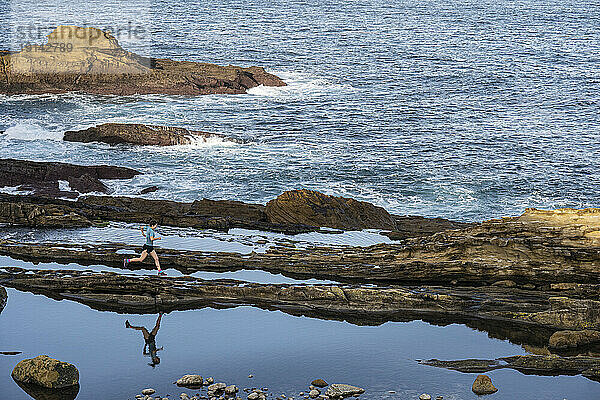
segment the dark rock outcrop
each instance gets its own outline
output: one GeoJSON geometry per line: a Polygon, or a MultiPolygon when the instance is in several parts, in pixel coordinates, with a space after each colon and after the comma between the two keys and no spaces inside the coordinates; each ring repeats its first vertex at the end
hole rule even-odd
{"type": "Polygon", "coordinates": [[[57,162],[39,162],[11,159],[0,159],[0,187],[19,187],[23,190],[33,190],[37,195],[77,197],[77,193],[60,191],[58,181],[68,181],[71,187],[81,189],[80,193],[86,193],[92,191],[108,192],[108,188],[99,179],[130,179],[141,173],[129,168],[105,165],[91,166],[86,166],[57,162]]]}
{"type": "Polygon", "coordinates": [[[70,175],[67,179],[70,187],[80,193],[100,192],[101,193],[109,193],[110,191],[108,187],[98,179],[94,178],[88,174],[85,174],[79,177],[71,176],[70,175]]]}
{"type": "Polygon", "coordinates": [[[317,227],[326,227],[349,230],[357,230],[370,228],[394,230],[396,226],[395,219],[384,209],[369,203],[347,198],[332,196],[315,191],[303,189],[284,192],[275,199],[268,202],[265,211],[271,223],[288,224],[299,224],[317,227]]]}
{"type": "Polygon", "coordinates": [[[41,355],[31,359],[27,359],[23,360],[16,365],[12,372],[12,376],[14,380],[28,384],[33,384],[52,389],[57,389],[79,385],[79,372],[74,365],[51,358],[46,355],[41,355]]]}
{"type": "Polygon", "coordinates": [[[281,79],[259,67],[220,66],[212,64],[141,57],[122,48],[111,34],[95,28],[83,28],[75,26],[59,26],[49,34],[47,44],[29,46],[19,52],[0,52],[0,94],[24,94],[57,93],[77,91],[93,94],[125,95],[158,93],[175,95],[232,94],[245,93],[247,89],[261,85],[270,86],[286,86],[281,79]]]}
{"type": "Polygon", "coordinates": [[[113,145],[118,144],[148,145],[159,146],[187,145],[199,142],[204,142],[215,138],[227,141],[234,141],[223,135],[211,133],[189,130],[184,128],[146,125],[140,124],[110,123],[106,123],[83,130],[75,131],[67,131],[64,135],[64,140],[74,142],[101,142],[113,145]]]}

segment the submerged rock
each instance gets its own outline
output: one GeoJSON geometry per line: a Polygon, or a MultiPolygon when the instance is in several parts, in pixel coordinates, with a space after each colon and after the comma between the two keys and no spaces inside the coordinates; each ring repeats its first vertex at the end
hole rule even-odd
{"type": "Polygon", "coordinates": [[[369,203],[347,198],[331,196],[315,191],[303,189],[284,192],[275,199],[268,202],[266,208],[266,214],[272,223],[304,224],[303,225],[351,230],[372,228],[381,229],[394,229],[396,225],[394,218],[384,209],[369,203]]]}
{"type": "Polygon", "coordinates": [[[343,398],[364,393],[365,391],[364,389],[357,387],[345,384],[331,384],[324,395],[328,396],[330,398],[343,398]]]}
{"type": "Polygon", "coordinates": [[[106,123],[83,130],[75,131],[67,131],[64,135],[64,140],[74,142],[102,142],[113,145],[118,144],[148,145],[159,146],[186,145],[202,142],[206,142],[212,139],[217,139],[227,141],[234,141],[223,135],[211,133],[190,130],[183,128],[137,124],[114,123],[106,123]]]}
{"type": "Polygon", "coordinates": [[[56,93],[77,91],[94,94],[126,95],[155,93],[175,95],[197,95],[222,93],[234,94],[245,93],[247,89],[259,86],[285,86],[284,82],[276,76],[268,73],[262,68],[254,67],[245,68],[165,59],[146,58],[124,50],[110,33],[91,27],[85,28],[74,26],[59,26],[49,34],[47,44],[29,46],[19,52],[0,52],[0,63],[3,67],[4,79],[0,79],[0,94],[23,94],[56,93]]]}
{"type": "Polygon", "coordinates": [[[475,394],[480,395],[485,395],[494,393],[499,390],[492,384],[491,378],[486,375],[478,375],[474,382],[472,386],[472,390],[475,394]]]}
{"type": "Polygon", "coordinates": [[[12,372],[12,376],[14,380],[22,382],[41,386],[54,389],[78,385],[79,381],[79,372],[74,365],[51,358],[46,355],[41,355],[31,359],[23,360],[16,365],[12,372]]]}
{"type": "Polygon", "coordinates": [[[80,193],[88,193],[92,192],[107,193],[111,192],[107,186],[99,180],[93,177],[88,174],[85,174],[79,177],[70,176],[67,180],[70,187],[80,193]]]}
{"type": "Polygon", "coordinates": [[[187,374],[189,375],[185,375],[176,381],[177,386],[186,387],[198,387],[203,386],[204,380],[203,382],[203,377],[199,375],[187,374]]]}
{"type": "Polygon", "coordinates": [[[550,348],[560,350],[585,346],[600,342],[600,331],[591,330],[574,331],[560,331],[556,332],[550,337],[549,344],[550,348]]]}
{"type": "Polygon", "coordinates": [[[142,395],[146,396],[154,394],[156,391],[154,389],[150,388],[145,388],[147,389],[143,389],[141,392],[142,395]]]}

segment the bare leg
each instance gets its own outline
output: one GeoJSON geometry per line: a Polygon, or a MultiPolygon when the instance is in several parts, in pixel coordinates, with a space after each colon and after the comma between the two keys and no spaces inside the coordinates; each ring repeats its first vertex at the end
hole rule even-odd
{"type": "Polygon", "coordinates": [[[130,262],[141,262],[145,260],[148,254],[147,250],[143,250],[139,258],[133,258],[128,261],[130,262]]]}
{"type": "Polygon", "coordinates": [[[158,271],[161,271],[161,268],[157,253],[155,252],[157,251],[153,250],[152,251],[150,254],[154,260],[155,264],[156,267],[158,271]]]}
{"type": "Polygon", "coordinates": [[[162,316],[162,312],[160,312],[158,317],[154,328],[153,329],[151,333],[152,335],[156,336],[160,328],[160,324],[162,316]]]}
{"type": "Polygon", "coordinates": [[[136,330],[142,331],[144,338],[147,339],[149,338],[149,334],[148,330],[144,327],[133,326],[128,323],[128,320],[125,327],[136,330]]]}

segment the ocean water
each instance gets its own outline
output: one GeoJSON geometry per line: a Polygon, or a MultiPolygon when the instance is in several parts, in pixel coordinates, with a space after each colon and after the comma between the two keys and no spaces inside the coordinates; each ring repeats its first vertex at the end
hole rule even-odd
{"type": "Polygon", "coordinates": [[[113,28],[123,46],[140,54],[245,66],[259,65],[283,78],[289,85],[283,88],[254,88],[244,95],[195,97],[161,96],[101,97],[78,94],[0,97],[0,156],[43,160],[64,160],[85,164],[107,163],[134,167],[146,173],[130,182],[110,182],[117,194],[131,195],[147,185],[159,185],[161,190],[147,197],[192,200],[197,198],[230,199],[264,203],[287,189],[308,188],[373,202],[395,213],[477,220],[520,213],[527,207],[598,207],[599,162],[600,8],[597,1],[514,0],[442,1],[237,1],[215,0],[191,2],[160,0],[61,2],[60,8],[48,0],[16,0],[1,2],[2,47],[15,47],[24,36],[17,29],[35,27],[26,40],[41,42],[55,24],[83,24],[113,28]],[[167,149],[120,147],[60,142],[63,131],[116,121],[146,123],[194,128],[244,139],[242,144],[220,142],[167,149]],[[127,24],[144,29],[144,33],[132,38],[127,24]]]}

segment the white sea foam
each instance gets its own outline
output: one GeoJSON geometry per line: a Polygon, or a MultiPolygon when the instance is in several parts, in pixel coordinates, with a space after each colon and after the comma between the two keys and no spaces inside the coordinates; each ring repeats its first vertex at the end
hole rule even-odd
{"type": "Polygon", "coordinates": [[[278,87],[265,86],[261,85],[247,90],[247,93],[254,96],[282,98],[280,99],[322,95],[331,92],[347,91],[356,90],[350,85],[337,83],[321,78],[316,78],[307,74],[294,72],[273,72],[282,79],[288,86],[278,87]]]}
{"type": "Polygon", "coordinates": [[[4,139],[17,140],[25,140],[29,141],[42,140],[62,140],[64,134],[60,131],[55,131],[47,129],[31,121],[23,121],[15,124],[6,129],[3,135],[4,139]]]}

